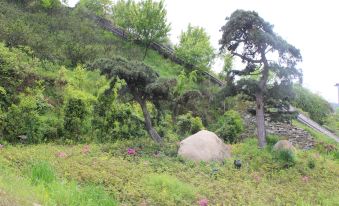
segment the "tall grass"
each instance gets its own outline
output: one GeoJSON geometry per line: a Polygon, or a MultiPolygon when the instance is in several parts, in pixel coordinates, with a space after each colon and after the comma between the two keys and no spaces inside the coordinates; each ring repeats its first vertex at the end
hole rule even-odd
{"type": "Polygon", "coordinates": [[[39,183],[48,184],[53,182],[56,180],[56,176],[54,171],[52,167],[46,162],[38,162],[32,166],[31,173],[31,180],[33,184],[41,184],[39,183]]]}
{"type": "MultiPolygon", "coordinates": [[[[25,176],[21,177],[13,175],[13,171],[5,167],[1,167],[0,178],[0,192],[7,195],[0,198],[5,200],[8,199],[15,205],[33,205],[33,203],[49,206],[98,206],[96,205],[105,206],[116,206],[117,202],[107,193],[102,186],[92,185],[80,185],[74,181],[69,182],[60,180],[56,176],[55,170],[53,168],[48,162],[41,162],[34,163],[31,167],[30,176],[25,176]]],[[[0,205],[4,204],[6,206],[8,201],[0,201],[0,205]]]]}

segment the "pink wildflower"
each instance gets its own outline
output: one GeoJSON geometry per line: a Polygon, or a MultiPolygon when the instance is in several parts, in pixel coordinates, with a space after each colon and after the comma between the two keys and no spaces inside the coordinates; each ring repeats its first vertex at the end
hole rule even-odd
{"type": "Polygon", "coordinates": [[[253,180],[254,178],[255,182],[259,183],[261,181],[261,177],[260,174],[256,173],[253,174],[253,180]]]}
{"type": "Polygon", "coordinates": [[[208,206],[208,200],[206,199],[202,199],[198,201],[199,206],[208,206]]]}
{"type": "Polygon", "coordinates": [[[132,148],[129,148],[127,151],[128,155],[135,155],[136,154],[136,150],[132,148]]]}
{"type": "Polygon", "coordinates": [[[82,153],[85,154],[89,153],[90,151],[90,146],[89,145],[85,145],[82,150],[82,153]]]}
{"type": "Polygon", "coordinates": [[[302,182],[303,180],[306,184],[308,182],[310,178],[307,176],[303,176],[302,178],[302,182]]]}
{"type": "Polygon", "coordinates": [[[67,154],[64,152],[58,152],[57,154],[56,152],[56,157],[63,158],[67,157],[67,154]]]}

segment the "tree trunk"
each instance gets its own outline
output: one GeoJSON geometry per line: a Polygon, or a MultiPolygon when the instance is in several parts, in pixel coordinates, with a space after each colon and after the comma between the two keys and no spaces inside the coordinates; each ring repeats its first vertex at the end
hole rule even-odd
{"type": "Polygon", "coordinates": [[[153,127],[151,122],[151,118],[147,109],[146,102],[145,100],[142,100],[138,101],[142,109],[145,121],[145,126],[147,131],[151,137],[154,141],[160,144],[162,143],[162,138],[160,136],[153,127]]]}
{"type": "Polygon", "coordinates": [[[257,134],[259,146],[260,148],[264,148],[266,145],[266,133],[265,126],[264,109],[264,105],[263,92],[257,92],[255,96],[256,96],[256,116],[257,134]]]}
{"type": "Polygon", "coordinates": [[[146,44],[145,46],[145,50],[143,58],[144,61],[147,55],[148,50],[150,46],[150,44],[146,44]]]}
{"type": "Polygon", "coordinates": [[[265,50],[261,50],[261,55],[264,65],[261,74],[261,76],[255,96],[256,96],[256,118],[257,130],[258,144],[260,148],[264,148],[267,144],[266,139],[265,121],[264,114],[264,93],[266,90],[266,86],[269,74],[269,65],[267,60],[265,56],[265,50]]]}

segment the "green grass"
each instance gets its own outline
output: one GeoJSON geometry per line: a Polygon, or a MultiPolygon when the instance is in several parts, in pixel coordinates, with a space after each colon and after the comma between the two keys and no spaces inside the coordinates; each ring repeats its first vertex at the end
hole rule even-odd
{"type": "Polygon", "coordinates": [[[94,206],[98,205],[107,206],[116,206],[117,204],[113,197],[107,194],[103,187],[89,184],[87,185],[80,185],[75,181],[68,182],[68,181],[56,179],[55,172],[51,165],[47,162],[38,162],[33,165],[30,170],[31,176],[23,174],[17,173],[8,166],[2,166],[0,174],[0,205],[8,206],[17,205],[33,205],[34,203],[50,206],[54,205],[77,206],[94,206]]]}
{"type": "Polygon", "coordinates": [[[308,133],[318,141],[322,141],[328,143],[336,143],[336,141],[329,137],[309,127],[295,120],[293,121],[293,125],[299,128],[301,128],[308,132],[308,133]]]}
{"type": "Polygon", "coordinates": [[[316,150],[329,158],[333,159],[339,163],[339,147],[337,142],[331,138],[315,130],[300,123],[296,121],[293,121],[293,125],[294,125],[305,130],[306,131],[315,139],[315,148],[316,150]]]}
{"type": "Polygon", "coordinates": [[[92,199],[99,195],[101,199],[115,199],[122,205],[197,205],[198,200],[206,198],[211,205],[335,205],[338,201],[339,167],[337,162],[325,153],[321,153],[317,150],[303,151],[297,150],[295,163],[286,169],[285,162],[276,158],[270,146],[262,150],[257,148],[257,140],[249,139],[242,143],[232,145],[232,158],[221,163],[196,163],[182,160],[174,155],[177,147],[175,141],[165,143],[162,147],[154,144],[148,139],[141,138],[136,140],[119,141],[115,143],[101,145],[91,144],[89,153],[82,153],[83,145],[64,146],[62,145],[46,144],[26,146],[12,146],[6,145],[4,149],[0,150],[0,164],[2,168],[7,167],[6,172],[0,171],[0,190],[12,195],[20,201],[36,202],[51,205],[45,198],[44,194],[48,194],[49,201],[62,205],[74,205],[75,200],[83,205],[91,205],[86,198],[92,199]],[[38,162],[44,162],[52,168],[56,176],[55,182],[46,184],[32,184],[30,173],[26,173],[38,162]],[[241,159],[243,164],[240,170],[233,167],[233,159],[241,159]],[[127,148],[135,148],[137,153],[134,157],[127,154],[127,148]],[[64,152],[67,157],[57,157],[58,152],[64,152]],[[19,194],[19,199],[15,194],[19,194]]]}
{"type": "Polygon", "coordinates": [[[56,175],[52,167],[46,162],[40,162],[33,165],[31,171],[31,179],[33,184],[40,184],[38,183],[48,184],[54,182],[56,178],[56,175]]]}

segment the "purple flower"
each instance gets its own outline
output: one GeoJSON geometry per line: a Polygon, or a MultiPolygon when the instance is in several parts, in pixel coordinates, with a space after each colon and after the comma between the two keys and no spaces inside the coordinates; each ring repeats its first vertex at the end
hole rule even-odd
{"type": "Polygon", "coordinates": [[[135,155],[136,154],[136,150],[132,148],[128,148],[127,152],[129,156],[130,155],[135,155]]]}
{"type": "Polygon", "coordinates": [[[200,206],[208,206],[208,200],[206,199],[202,199],[198,201],[199,205],[200,206]]]}

